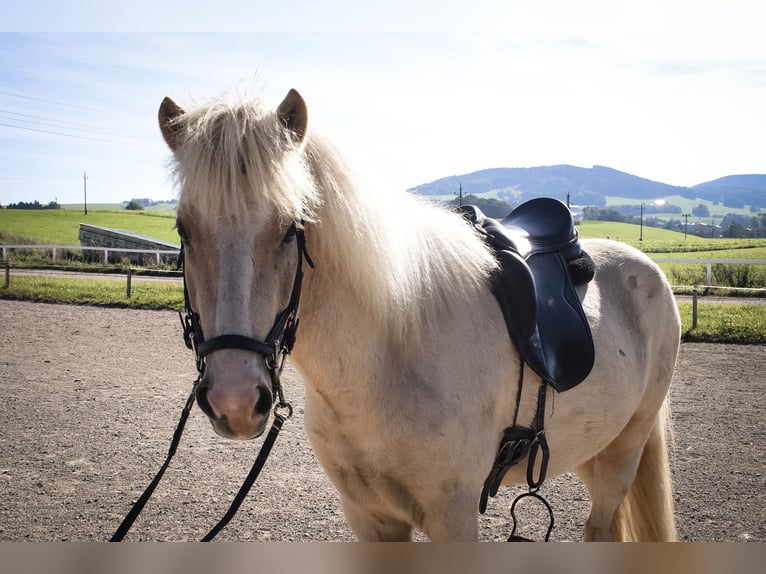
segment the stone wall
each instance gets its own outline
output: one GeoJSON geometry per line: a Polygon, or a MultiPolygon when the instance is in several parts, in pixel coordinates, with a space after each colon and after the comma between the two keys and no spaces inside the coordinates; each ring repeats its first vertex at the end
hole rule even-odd
{"type": "MultiPolygon", "coordinates": [[[[102,227],[81,223],[79,231],[80,245],[90,247],[102,247],[114,249],[143,249],[176,250],[180,249],[180,245],[143,235],[123,230],[102,227]]],[[[109,251],[109,259],[112,263],[127,259],[132,263],[138,265],[144,265],[156,263],[156,254],[109,251]]],[[[97,261],[103,261],[103,252],[91,250],[85,250],[82,255],[86,260],[97,261]]],[[[177,255],[173,254],[161,254],[160,257],[163,262],[172,263],[176,261],[177,255]]]]}

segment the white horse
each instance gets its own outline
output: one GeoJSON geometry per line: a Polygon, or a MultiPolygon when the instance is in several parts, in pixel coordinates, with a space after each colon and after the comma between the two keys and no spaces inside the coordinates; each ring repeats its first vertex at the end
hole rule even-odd
{"type": "MultiPolygon", "coordinates": [[[[516,402],[520,363],[488,280],[498,264],[493,254],[463,217],[407,194],[373,195],[359,188],[333,146],[308,128],[307,104],[293,89],[274,112],[257,101],[216,102],[187,111],[166,97],[159,110],[160,129],[174,156],[174,171],[180,191],[177,224],[184,246],[189,298],[207,338],[231,334],[263,340],[281,310],[287,306],[302,249],[295,249],[296,228],[305,230],[306,247],[315,267],[306,269],[294,361],[306,383],[305,430],[320,462],[339,493],[348,522],[359,540],[409,540],[415,528],[434,540],[476,540],[479,492],[492,466],[504,428],[510,426],[516,402]]],[[[674,540],[675,534],[672,491],[666,445],[667,394],[679,347],[680,321],[674,298],[662,272],[642,253],[616,241],[582,240],[597,267],[595,280],[577,289],[594,336],[595,363],[587,380],[547,402],[545,425],[550,452],[549,477],[573,470],[586,485],[593,505],[583,533],[586,540],[674,540]]],[[[221,435],[247,440],[262,434],[273,402],[270,377],[263,355],[252,350],[226,347],[208,354],[197,400],[221,435]]],[[[537,392],[525,392],[519,406],[519,421],[533,420],[537,392]]],[[[525,463],[509,470],[502,484],[525,483],[525,463]]],[[[526,376],[532,390],[540,380],[527,368],[526,376]]]]}

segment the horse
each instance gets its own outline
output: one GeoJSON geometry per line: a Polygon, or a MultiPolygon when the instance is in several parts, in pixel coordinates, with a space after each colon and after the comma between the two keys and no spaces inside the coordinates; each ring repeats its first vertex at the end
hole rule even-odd
{"type": "MultiPolygon", "coordinates": [[[[380,194],[361,184],[331,139],[309,128],[307,102],[293,89],[276,108],[268,106],[261,98],[216,99],[187,110],[165,97],[158,112],[161,133],[172,153],[170,165],[178,191],[177,227],[183,246],[188,298],[206,338],[253,340],[259,344],[218,345],[205,355],[196,400],[220,436],[247,441],[262,435],[276,400],[265,339],[289,306],[301,275],[300,326],[291,359],[305,382],[305,431],[321,466],[337,490],[347,522],[359,541],[408,541],[417,529],[433,541],[473,541],[478,538],[478,494],[494,461],[502,432],[516,409],[520,420],[531,420],[536,407],[535,392],[517,397],[522,361],[511,342],[489,279],[499,266],[494,253],[461,215],[406,192],[380,194]],[[312,264],[301,272],[304,257],[312,264]]],[[[639,250],[611,240],[582,239],[583,247],[595,262],[595,279],[576,289],[592,333],[595,356],[591,373],[578,386],[555,395],[545,408],[544,421],[550,453],[549,476],[574,471],[589,491],[591,510],[584,529],[584,540],[673,540],[676,535],[668,454],[669,416],[668,391],[680,343],[680,316],[667,280],[657,266],[639,250]]],[[[516,465],[503,478],[502,485],[525,483],[525,465],[516,465]]],[[[526,380],[540,380],[530,370],[526,380]]]]}

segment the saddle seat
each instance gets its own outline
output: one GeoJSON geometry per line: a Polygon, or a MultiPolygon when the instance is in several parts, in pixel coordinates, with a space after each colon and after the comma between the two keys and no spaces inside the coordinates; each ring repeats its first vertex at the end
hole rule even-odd
{"type": "Polygon", "coordinates": [[[562,202],[549,198],[537,198],[522,204],[501,221],[487,218],[476,205],[461,206],[459,210],[479,231],[495,252],[501,268],[493,282],[493,292],[501,308],[511,339],[523,360],[542,378],[560,392],[574,387],[587,377],[594,363],[594,347],[591,332],[575,287],[591,280],[596,272],[592,259],[582,250],[570,211],[562,202]]]}

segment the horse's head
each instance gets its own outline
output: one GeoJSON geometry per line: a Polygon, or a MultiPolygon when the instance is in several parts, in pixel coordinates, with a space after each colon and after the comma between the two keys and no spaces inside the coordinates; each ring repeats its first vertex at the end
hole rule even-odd
{"type": "Polygon", "coordinates": [[[182,241],[189,310],[198,315],[201,339],[208,345],[197,353],[204,357],[202,378],[197,390],[197,403],[210,419],[217,433],[228,438],[247,439],[261,435],[274,402],[271,357],[280,322],[288,319],[285,313],[293,303],[296,278],[298,283],[303,252],[301,220],[310,216],[314,188],[301,156],[307,127],[307,109],[299,93],[292,90],[274,113],[261,109],[255,101],[231,105],[220,102],[187,112],[167,97],[159,109],[159,122],[164,139],[173,152],[180,193],[176,224],[182,241]]]}

